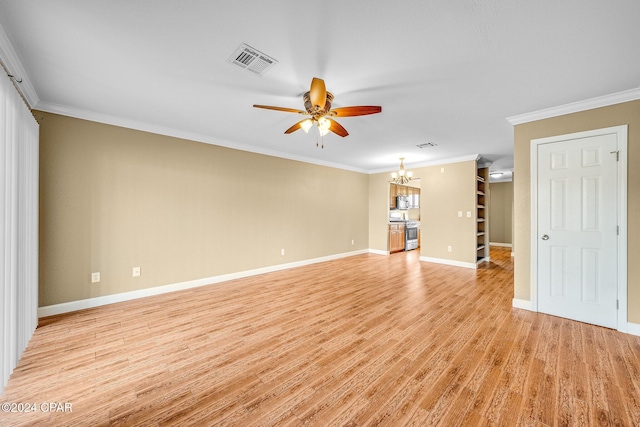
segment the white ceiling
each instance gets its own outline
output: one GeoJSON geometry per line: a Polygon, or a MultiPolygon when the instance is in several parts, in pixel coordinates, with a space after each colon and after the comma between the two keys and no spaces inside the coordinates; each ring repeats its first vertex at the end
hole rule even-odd
{"type": "Polygon", "coordinates": [[[640,87],[640,57],[638,53],[640,6],[639,0],[456,0],[405,0],[398,2],[374,0],[276,1],[146,0],[0,0],[0,23],[10,47],[0,48],[0,54],[9,71],[24,81],[21,85],[33,108],[291,158],[366,172],[389,170],[398,166],[398,157],[405,157],[407,167],[480,153],[492,165],[491,170],[513,169],[513,131],[509,117],[640,87]],[[316,147],[316,134],[299,132],[286,136],[282,132],[301,118],[295,114],[251,108],[254,103],[303,109],[302,97],[314,76],[322,78],[335,97],[333,106],[382,105],[382,114],[338,119],[351,135],[343,139],[332,133],[324,138],[324,149],[316,147]],[[279,62],[261,78],[226,61],[243,42],[275,58],[279,62]],[[421,149],[415,145],[433,141],[437,147],[421,149]]]}

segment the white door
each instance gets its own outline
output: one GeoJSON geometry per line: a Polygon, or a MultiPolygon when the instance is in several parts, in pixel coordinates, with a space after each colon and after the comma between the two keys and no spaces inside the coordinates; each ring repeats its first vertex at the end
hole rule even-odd
{"type": "Polygon", "coordinates": [[[538,169],[537,253],[538,311],[550,314],[611,328],[617,328],[617,270],[617,246],[618,242],[617,215],[618,200],[617,191],[617,138],[615,133],[571,139],[537,145],[538,169]]]}

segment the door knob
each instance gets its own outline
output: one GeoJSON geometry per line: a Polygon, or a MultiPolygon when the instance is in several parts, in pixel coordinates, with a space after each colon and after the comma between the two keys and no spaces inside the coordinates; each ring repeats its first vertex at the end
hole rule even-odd
{"type": "Polygon", "coordinates": [[[545,234],[541,236],[541,239],[546,241],[547,239],[548,241],[549,237],[547,234],[545,234]]]}

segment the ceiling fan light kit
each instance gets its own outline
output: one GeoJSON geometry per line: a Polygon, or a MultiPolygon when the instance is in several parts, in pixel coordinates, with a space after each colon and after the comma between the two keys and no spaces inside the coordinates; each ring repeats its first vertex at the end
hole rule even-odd
{"type": "Polygon", "coordinates": [[[332,104],[334,97],[332,93],[326,91],[324,80],[314,77],[311,83],[310,90],[303,95],[304,111],[288,108],[254,104],[254,108],[260,108],[293,113],[309,116],[309,117],[298,122],[285,131],[284,134],[289,134],[301,129],[307,133],[314,124],[316,125],[320,136],[323,137],[330,132],[332,132],[342,137],[348,136],[346,129],[330,117],[349,117],[381,113],[381,106],[355,106],[332,109],[332,104]]]}

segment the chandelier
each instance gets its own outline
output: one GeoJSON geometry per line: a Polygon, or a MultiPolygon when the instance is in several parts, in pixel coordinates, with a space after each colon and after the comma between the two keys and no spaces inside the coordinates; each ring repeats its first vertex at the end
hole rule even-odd
{"type": "Polygon", "coordinates": [[[391,174],[392,176],[393,181],[397,184],[406,184],[410,181],[411,181],[413,173],[410,171],[405,171],[404,165],[403,162],[404,158],[402,156],[400,159],[399,157],[400,163],[400,168],[398,172],[394,172],[391,174]]]}

